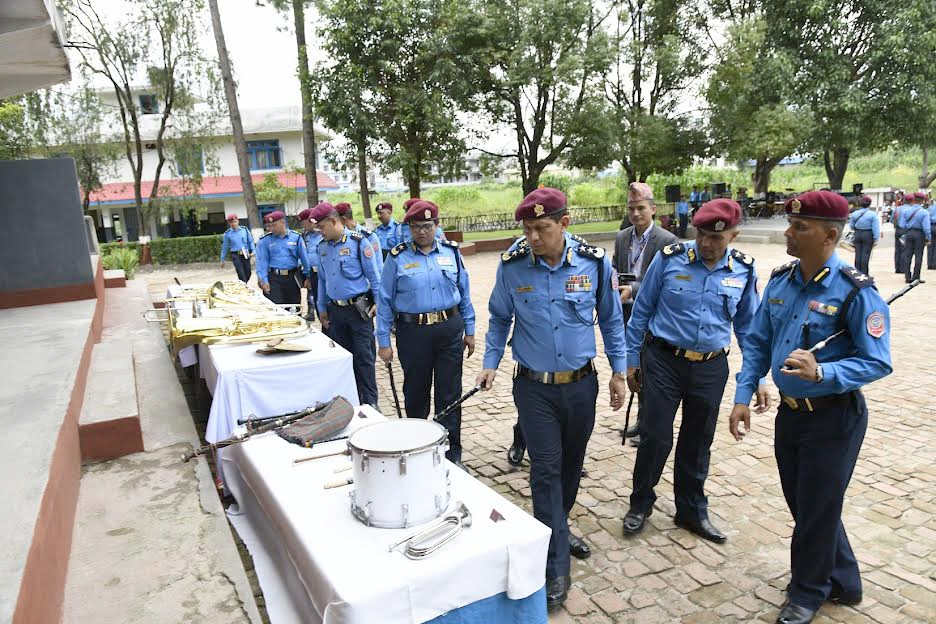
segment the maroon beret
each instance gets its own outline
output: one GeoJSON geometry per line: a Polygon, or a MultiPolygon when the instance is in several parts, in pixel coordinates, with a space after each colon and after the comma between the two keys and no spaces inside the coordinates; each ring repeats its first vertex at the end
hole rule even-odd
{"type": "Polygon", "coordinates": [[[706,202],[697,210],[692,219],[692,225],[701,230],[720,232],[737,226],[741,219],[741,209],[739,204],[733,200],[725,198],[720,198],[706,202]]]}
{"type": "Polygon", "coordinates": [[[392,212],[393,208],[392,204],[388,202],[382,202],[377,205],[376,210],[379,211],[383,210],[387,210],[392,212]]]}
{"type": "Polygon", "coordinates": [[[321,202],[312,208],[308,217],[317,223],[337,213],[336,208],[327,202],[321,202]]]}
{"type": "Polygon", "coordinates": [[[297,216],[298,221],[304,221],[308,219],[312,209],[307,207],[298,213],[297,216]]]}
{"type": "Polygon", "coordinates": [[[265,216],[264,223],[270,224],[276,221],[285,219],[285,214],[281,211],[273,211],[265,216]]]}
{"type": "Polygon", "coordinates": [[[403,205],[404,209],[404,210],[408,210],[412,205],[418,201],[420,201],[420,198],[414,198],[416,197],[408,199],[403,205]]]}
{"type": "Polygon", "coordinates": [[[351,212],[351,205],[346,202],[342,202],[334,205],[334,210],[338,212],[339,215],[344,215],[351,212]]]}
{"type": "Polygon", "coordinates": [[[523,198],[515,211],[515,220],[519,222],[527,218],[539,218],[554,214],[565,210],[567,203],[566,195],[558,189],[547,187],[543,187],[534,190],[523,198]]]}
{"type": "Polygon", "coordinates": [[[871,197],[867,195],[862,195],[859,200],[859,205],[864,207],[868,207],[872,205],[873,201],[871,197]]]}
{"type": "Polygon", "coordinates": [[[821,190],[817,191],[809,191],[785,202],[785,209],[787,214],[806,218],[839,221],[845,221],[848,217],[848,201],[842,196],[832,191],[821,190]]]}
{"type": "Polygon", "coordinates": [[[403,222],[408,223],[416,221],[434,221],[438,220],[438,216],[439,210],[436,204],[430,201],[417,199],[408,209],[404,217],[403,222]]]}
{"type": "Polygon", "coordinates": [[[226,220],[229,221],[231,221],[239,218],[236,214],[232,213],[226,216],[226,220]]]}

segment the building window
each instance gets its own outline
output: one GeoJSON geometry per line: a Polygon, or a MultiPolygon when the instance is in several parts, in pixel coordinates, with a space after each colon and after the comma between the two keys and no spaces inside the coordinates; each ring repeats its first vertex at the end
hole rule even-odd
{"type": "Polygon", "coordinates": [[[284,207],[283,204],[262,204],[257,207],[260,218],[262,223],[265,216],[270,213],[276,211],[284,211],[284,207]]]}
{"type": "Polygon", "coordinates": [[[203,152],[201,148],[196,146],[191,146],[186,148],[181,148],[176,151],[175,158],[176,168],[178,176],[191,176],[197,173],[204,174],[205,170],[203,152]]]}
{"type": "Polygon", "coordinates": [[[278,140],[266,140],[264,141],[250,141],[246,142],[246,148],[251,170],[277,169],[281,168],[281,154],[278,140]]]}
{"type": "Polygon", "coordinates": [[[141,94],[139,97],[139,104],[142,114],[158,114],[159,110],[158,101],[155,95],[151,94],[141,94]]]}

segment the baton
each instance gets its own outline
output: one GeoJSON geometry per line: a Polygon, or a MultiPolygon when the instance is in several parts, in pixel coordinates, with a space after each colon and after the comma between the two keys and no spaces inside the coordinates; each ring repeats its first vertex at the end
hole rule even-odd
{"type": "Polygon", "coordinates": [[[386,364],[390,381],[390,384],[394,400],[396,410],[398,418],[402,418],[398,394],[396,387],[393,373],[392,364],[389,360],[386,364]]]}
{"type": "Polygon", "coordinates": [[[482,386],[477,385],[466,393],[460,398],[445,408],[435,416],[435,421],[439,422],[444,419],[457,407],[480,390],[482,386]]]}
{"type": "Polygon", "coordinates": [[[629,424],[632,405],[634,400],[635,393],[631,391],[626,411],[625,419],[624,434],[622,437],[622,446],[626,446],[626,433],[629,428],[629,424]]]}
{"type": "MultiPolygon", "coordinates": [[[[890,296],[885,302],[888,306],[895,301],[920,284],[922,282],[918,279],[912,282],[890,296]]],[[[814,353],[826,347],[829,342],[845,333],[847,329],[843,329],[836,332],[825,339],[817,343],[806,351],[810,353],[814,353]]],[[[793,369],[787,367],[782,367],[781,370],[789,371],[793,369]]]]}

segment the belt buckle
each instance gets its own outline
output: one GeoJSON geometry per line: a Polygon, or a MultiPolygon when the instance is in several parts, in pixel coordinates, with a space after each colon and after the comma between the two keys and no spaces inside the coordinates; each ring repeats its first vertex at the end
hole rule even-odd
{"type": "Polygon", "coordinates": [[[782,394],[781,398],[784,403],[789,407],[794,410],[799,410],[799,405],[796,399],[782,394]]]}
{"type": "Polygon", "coordinates": [[[572,382],[575,371],[561,371],[553,374],[553,379],[555,384],[566,384],[572,382]]]}
{"type": "Polygon", "coordinates": [[[440,312],[430,312],[425,314],[426,324],[430,325],[435,324],[440,322],[440,312]]]}
{"type": "Polygon", "coordinates": [[[685,359],[695,362],[703,361],[705,354],[698,352],[688,350],[684,350],[684,355],[685,359]]]}

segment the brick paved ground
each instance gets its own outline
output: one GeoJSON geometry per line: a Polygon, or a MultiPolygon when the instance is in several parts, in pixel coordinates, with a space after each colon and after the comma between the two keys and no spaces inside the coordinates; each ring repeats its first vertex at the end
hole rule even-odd
{"type": "MultiPolygon", "coordinates": [[[[564,612],[553,616],[551,622],[642,623],[774,622],[787,581],[792,522],[783,500],[772,448],[773,416],[754,414],[753,431],[742,443],[733,442],[726,427],[741,357],[736,347],[729,356],[732,374],[724,396],[707,489],[713,522],[729,534],[729,542],[720,546],[701,541],[672,525],[672,458],[664,473],[656,508],[643,535],[625,540],[620,523],[626,510],[636,449],[619,443],[624,413],[610,411],[606,386],[610,371],[605,357],[597,358],[602,387],[597,418],[585,465],[590,475],[583,482],[572,516],[573,530],[585,536],[594,552],[584,563],[573,559],[573,587],[564,612]]],[[[870,411],[869,429],[846,501],[844,522],[863,571],[865,600],[856,608],[826,605],[814,622],[878,622],[882,624],[936,622],[936,430],[936,375],[930,365],[936,325],[927,310],[936,281],[936,272],[929,274],[934,284],[925,284],[894,305],[892,338],[894,374],[865,389],[870,411]]],[[[504,359],[493,390],[469,400],[463,412],[464,461],[477,477],[531,511],[528,466],[513,468],[504,460],[516,415],[511,395],[509,357],[504,359]]],[[[479,370],[487,321],[486,305],[499,257],[489,253],[466,258],[478,320],[479,351],[466,364],[463,386],[470,389],[479,370]]],[[[177,268],[144,273],[157,300],[174,275],[186,283],[233,277],[233,270],[177,268]]],[[[877,250],[870,266],[885,297],[903,285],[903,279],[892,272],[892,248],[877,250]]],[[[788,260],[781,245],[748,245],[741,248],[755,257],[763,285],[772,268],[788,260]]],[[[377,367],[383,413],[394,413],[385,368],[377,367]]]]}

